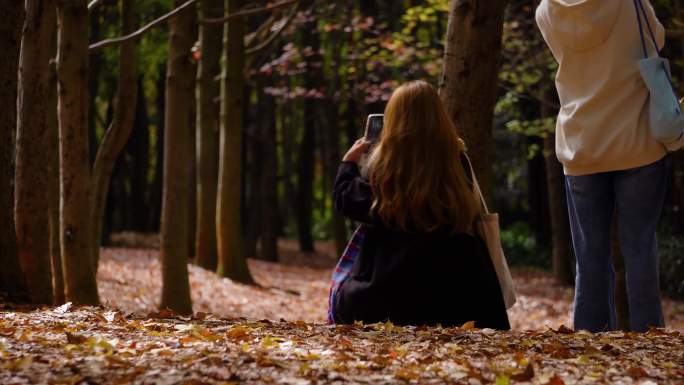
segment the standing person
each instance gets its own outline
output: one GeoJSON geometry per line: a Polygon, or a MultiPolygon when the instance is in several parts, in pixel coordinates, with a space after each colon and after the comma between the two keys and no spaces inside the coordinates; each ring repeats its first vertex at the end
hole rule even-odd
{"type": "MultiPolygon", "coordinates": [[[[664,45],[664,28],[657,19],[650,0],[542,0],[536,12],[536,21],[553,55],[559,64],[556,83],[561,104],[556,131],[556,154],[564,166],[570,220],[577,267],[574,313],[574,328],[596,332],[616,329],[616,318],[614,302],[614,271],[610,260],[611,246],[610,238],[613,215],[617,216],[619,239],[625,265],[631,330],[640,331],[664,325],[659,290],[658,260],[656,231],[665,198],[669,161],[665,147],[651,137],[649,123],[649,92],[640,75],[637,62],[643,58],[636,8],[641,1],[660,48],[664,45]]],[[[655,47],[650,46],[651,54],[655,54],[655,47]]]]}
{"type": "Polygon", "coordinates": [[[481,208],[469,179],[469,169],[464,158],[464,146],[435,89],[424,81],[414,81],[399,87],[393,94],[385,110],[385,123],[378,144],[372,151],[366,168],[369,178],[362,177],[358,163],[370,144],[362,139],[356,142],[344,157],[335,182],[333,196],[335,209],[347,217],[365,224],[364,237],[350,275],[341,283],[331,304],[334,309],[332,322],[341,323],[390,321],[397,324],[458,326],[473,320],[479,328],[510,329],[509,323],[498,279],[485,243],[473,230],[481,208]]]}

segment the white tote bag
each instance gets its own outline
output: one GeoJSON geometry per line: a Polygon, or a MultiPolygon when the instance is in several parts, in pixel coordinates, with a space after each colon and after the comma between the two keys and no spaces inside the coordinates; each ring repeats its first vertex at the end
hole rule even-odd
{"type": "Polygon", "coordinates": [[[497,213],[490,213],[487,205],[481,190],[469,157],[466,154],[466,157],[472,177],[473,184],[476,196],[481,202],[484,211],[480,214],[477,223],[477,232],[485,242],[491,259],[497,275],[506,308],[509,309],[516,303],[516,295],[513,282],[505,256],[502,247],[500,237],[499,217],[497,213]]]}

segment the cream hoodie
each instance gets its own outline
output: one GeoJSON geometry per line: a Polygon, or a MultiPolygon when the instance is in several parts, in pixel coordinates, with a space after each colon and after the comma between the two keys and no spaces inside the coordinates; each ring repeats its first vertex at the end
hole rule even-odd
{"type": "MultiPolygon", "coordinates": [[[[643,57],[633,0],[542,0],[536,12],[536,21],[559,66],[556,83],[561,105],[556,128],[556,153],[567,175],[582,175],[633,168],[653,163],[666,155],[665,147],[651,137],[648,116],[648,103],[649,93],[640,75],[637,64],[643,57]]],[[[642,0],[660,48],[664,45],[664,28],[657,19],[649,0],[642,0]]],[[[644,26],[649,50],[654,54],[653,44],[644,26]]]]}

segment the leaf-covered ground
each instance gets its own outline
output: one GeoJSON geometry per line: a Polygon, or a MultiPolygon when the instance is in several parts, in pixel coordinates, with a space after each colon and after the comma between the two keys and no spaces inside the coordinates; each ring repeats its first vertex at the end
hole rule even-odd
{"type": "Polygon", "coordinates": [[[520,301],[509,313],[515,332],[499,332],[475,329],[471,323],[459,328],[399,327],[391,324],[332,326],[322,324],[326,306],[329,270],[335,256],[322,244],[317,255],[300,255],[291,243],[282,244],[283,265],[250,260],[250,267],[260,287],[240,285],[190,265],[195,316],[181,317],[168,312],[154,312],[160,292],[159,266],[155,250],[105,249],[98,277],[104,308],[77,308],[68,304],[55,309],[23,310],[0,306],[0,384],[243,384],[427,383],[444,384],[498,384],[528,383],[549,385],[608,383],[641,384],[684,384],[684,334],[675,328],[684,329],[684,308],[681,303],[665,301],[669,328],[642,334],[616,332],[597,334],[574,332],[561,325],[570,323],[571,289],[556,287],[545,272],[515,271],[520,301]]]}
{"type": "MultiPolygon", "coordinates": [[[[256,280],[262,287],[246,286],[218,277],[212,272],[190,265],[190,279],[194,310],[224,316],[279,320],[301,320],[309,322],[323,322],[326,315],[330,273],[336,261],[332,245],[325,243],[317,244],[317,254],[302,254],[298,252],[296,242],[285,241],[280,244],[282,264],[250,260],[249,266],[256,280]]],[[[156,258],[158,252],[153,249],[104,248],[98,279],[101,298],[106,305],[118,308],[125,312],[146,314],[157,309],[161,293],[160,265],[156,258]]],[[[512,327],[517,330],[544,330],[550,327],[557,328],[561,325],[572,326],[571,314],[573,289],[556,285],[548,273],[531,270],[514,270],[514,277],[518,294],[518,303],[508,312],[512,327]]],[[[684,331],[684,303],[664,300],[664,309],[668,327],[684,331]]]]}
{"type": "Polygon", "coordinates": [[[577,383],[684,384],[684,338],[679,332],[655,330],[645,334],[608,333],[604,334],[575,333],[565,328],[535,332],[498,332],[472,329],[472,325],[456,328],[402,328],[390,324],[335,326],[297,322],[217,318],[202,314],[190,318],[176,317],[171,314],[153,314],[143,317],[126,317],[120,312],[95,308],[72,308],[68,306],[29,313],[0,311],[0,384],[208,384],[213,383],[278,384],[367,383],[374,384],[407,383],[496,384],[527,383],[556,385],[577,383]]]}

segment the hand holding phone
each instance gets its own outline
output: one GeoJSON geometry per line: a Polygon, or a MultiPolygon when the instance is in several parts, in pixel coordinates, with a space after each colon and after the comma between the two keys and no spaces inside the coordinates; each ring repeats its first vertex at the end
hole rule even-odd
{"type": "Polygon", "coordinates": [[[343,161],[350,161],[359,164],[362,160],[365,154],[370,146],[370,143],[363,138],[356,141],[348,151],[343,158],[343,161]]]}

